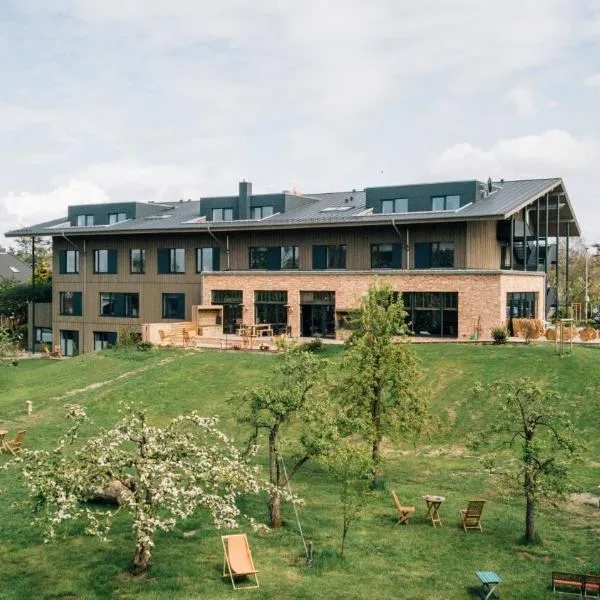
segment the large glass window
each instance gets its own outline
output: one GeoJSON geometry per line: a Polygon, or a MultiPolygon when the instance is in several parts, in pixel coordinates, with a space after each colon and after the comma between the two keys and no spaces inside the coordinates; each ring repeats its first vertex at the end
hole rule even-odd
{"type": "Polygon", "coordinates": [[[162,295],[162,318],[167,319],[185,319],[185,294],[179,293],[170,293],[162,295]]]}
{"type": "Polygon", "coordinates": [[[77,218],[77,226],[79,227],[92,226],[94,225],[94,215],[78,215],[77,218]]]}
{"type": "Polygon", "coordinates": [[[313,248],[313,269],[342,269],[346,268],[346,245],[315,245],[313,248]]]}
{"type": "Polygon", "coordinates": [[[212,290],[212,305],[223,305],[223,332],[227,334],[233,334],[243,324],[243,292],[240,290],[212,290]]]}
{"type": "Polygon", "coordinates": [[[274,333],[285,333],[287,329],[287,291],[255,291],[255,322],[258,324],[268,324],[272,326],[274,333]]]}
{"type": "Polygon", "coordinates": [[[263,219],[267,217],[272,216],[274,212],[273,206],[262,206],[258,207],[251,207],[251,219],[256,220],[263,219]]]}
{"type": "Polygon", "coordinates": [[[35,337],[36,343],[43,344],[52,344],[53,340],[53,334],[51,328],[35,328],[35,337]]]}
{"type": "Polygon", "coordinates": [[[401,244],[373,244],[371,247],[371,268],[376,269],[397,269],[401,268],[401,244]]]}
{"type": "Polygon", "coordinates": [[[115,346],[117,342],[117,332],[93,332],[94,338],[94,350],[97,351],[103,350],[115,346]]]}
{"type": "Polygon", "coordinates": [[[286,247],[281,247],[281,269],[287,270],[292,269],[299,269],[299,248],[296,246],[288,246],[286,247]]]}
{"type": "Polygon", "coordinates": [[[119,213],[109,213],[108,216],[109,224],[115,224],[119,222],[126,221],[127,217],[126,213],[122,212],[117,212],[119,213]]]}
{"type": "Polygon", "coordinates": [[[94,250],[94,274],[117,274],[117,250],[103,250],[94,250]]]}
{"type": "Polygon", "coordinates": [[[61,352],[63,356],[76,356],[79,352],[79,331],[75,330],[60,330],[60,334],[61,352]]]}
{"type": "Polygon", "coordinates": [[[100,316],[105,317],[122,317],[135,318],[139,317],[139,293],[110,293],[102,292],[100,295],[100,316]]]}
{"type": "Polygon", "coordinates": [[[233,221],[233,208],[213,208],[212,211],[212,221],[233,221]]]}
{"type": "Polygon", "coordinates": [[[512,293],[507,293],[506,314],[507,319],[518,318],[536,318],[536,305],[537,293],[533,292],[514,292],[512,293]]]}
{"type": "Polygon", "coordinates": [[[297,269],[299,254],[298,247],[294,246],[285,247],[276,246],[272,247],[253,247],[249,248],[249,268],[253,270],[269,270],[292,269],[297,269]]]}
{"type": "Polygon", "coordinates": [[[448,195],[446,196],[438,196],[432,197],[432,211],[457,210],[460,206],[460,195],[448,195]]]}
{"type": "Polygon", "coordinates": [[[79,251],[75,250],[64,250],[59,255],[59,272],[62,274],[75,274],[79,273],[79,251]]]}
{"type": "Polygon", "coordinates": [[[249,247],[249,263],[250,269],[262,269],[266,271],[268,262],[268,247],[249,247]]]}
{"type": "Polygon", "coordinates": [[[414,334],[422,336],[429,336],[458,337],[458,293],[454,292],[403,292],[404,309],[408,314],[407,320],[411,323],[414,334]]]}
{"type": "Polygon", "coordinates": [[[415,269],[440,268],[454,268],[454,242],[419,242],[415,244],[415,269]]]}
{"type": "Polygon", "coordinates": [[[60,292],[59,296],[60,302],[60,314],[64,316],[82,316],[82,292],[60,292]]]}
{"type": "Polygon", "coordinates": [[[158,274],[181,274],[185,273],[185,249],[181,248],[158,248],[158,274]]]}
{"type": "Polygon", "coordinates": [[[382,213],[404,213],[408,212],[408,198],[398,198],[396,199],[386,199],[381,201],[381,209],[382,213]]]}
{"type": "Polygon", "coordinates": [[[327,291],[300,291],[300,329],[302,337],[306,337],[319,336],[331,338],[335,337],[335,292],[327,291]]]}
{"type": "Polygon", "coordinates": [[[211,272],[220,270],[220,255],[219,248],[207,247],[196,249],[197,256],[196,257],[196,269],[198,273],[203,272],[211,272]]]}
{"type": "Polygon", "coordinates": [[[134,274],[145,274],[146,258],[146,249],[131,249],[130,263],[131,273],[134,274]]]}

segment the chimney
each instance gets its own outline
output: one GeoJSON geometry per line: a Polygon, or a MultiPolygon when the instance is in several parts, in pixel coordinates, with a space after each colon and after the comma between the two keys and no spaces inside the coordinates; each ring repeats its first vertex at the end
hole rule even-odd
{"type": "Polygon", "coordinates": [[[252,183],[244,180],[239,183],[238,213],[238,219],[249,219],[251,211],[250,210],[250,202],[252,194],[252,183]]]}

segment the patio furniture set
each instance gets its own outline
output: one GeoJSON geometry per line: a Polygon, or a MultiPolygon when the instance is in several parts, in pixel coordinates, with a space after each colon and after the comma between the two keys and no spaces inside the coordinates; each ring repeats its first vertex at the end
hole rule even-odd
{"type": "Polygon", "coordinates": [[[22,445],[26,432],[25,430],[18,432],[14,440],[5,440],[8,433],[8,430],[0,430],[0,453],[8,453],[16,456],[21,450],[22,445]]]}

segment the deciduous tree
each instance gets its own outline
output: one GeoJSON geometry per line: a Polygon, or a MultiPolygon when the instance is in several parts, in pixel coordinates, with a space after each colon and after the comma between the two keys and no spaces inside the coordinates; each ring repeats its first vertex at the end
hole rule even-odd
{"type": "Polygon", "coordinates": [[[287,482],[282,469],[282,459],[285,445],[290,442],[289,430],[293,424],[299,424],[300,453],[287,475],[289,481],[307,461],[325,451],[331,439],[330,435],[335,429],[331,408],[328,403],[325,377],[329,362],[292,344],[278,357],[279,363],[268,384],[248,390],[232,397],[231,402],[236,408],[238,422],[250,426],[252,430],[248,443],[250,448],[259,443],[263,436],[267,438],[268,448],[269,475],[272,491],[269,501],[270,524],[274,529],[281,526],[281,515],[280,502],[283,489],[287,482]]]}
{"type": "Polygon", "coordinates": [[[472,445],[476,447],[489,446],[495,459],[501,460],[500,448],[507,445],[516,456],[518,467],[514,469],[508,466],[505,471],[525,499],[525,541],[532,542],[536,539],[535,516],[538,504],[543,498],[563,496],[568,488],[568,465],[575,458],[580,447],[576,439],[575,432],[567,414],[559,408],[563,403],[561,396],[544,385],[528,379],[522,379],[517,381],[503,380],[495,382],[486,388],[476,387],[475,394],[485,395],[488,400],[489,415],[485,422],[493,424],[478,436],[478,442],[472,445]]]}
{"type": "Polygon", "coordinates": [[[167,531],[199,509],[209,511],[216,526],[236,527],[240,512],[236,506],[236,497],[243,493],[255,493],[264,488],[256,469],[249,465],[225,434],[218,429],[216,419],[199,417],[196,413],[175,418],[164,427],[151,425],[145,409],[126,407],[121,420],[111,429],[103,430],[77,447],[78,434],[86,418],[84,409],[72,405],[68,411],[75,424],[52,451],[23,451],[23,476],[30,495],[37,508],[37,519],[44,526],[46,542],[56,538],[58,527],[65,521],[82,518],[88,522],[86,532],[106,539],[115,512],[93,508],[87,501],[96,489],[117,480],[131,492],[121,496],[121,510],[132,512],[135,547],[132,569],[135,574],[143,572],[149,567],[157,530],[167,531]]]}
{"type": "Polygon", "coordinates": [[[322,456],[320,460],[327,470],[333,475],[339,486],[340,501],[342,506],[342,532],[340,554],[343,557],[347,535],[352,524],[358,521],[372,497],[372,493],[370,489],[371,461],[368,454],[359,442],[350,438],[338,439],[332,451],[322,456]]]}
{"type": "Polygon", "coordinates": [[[419,361],[409,342],[406,320],[407,314],[404,310],[401,296],[393,291],[389,285],[375,283],[361,301],[360,307],[352,317],[353,332],[348,342],[348,347],[342,359],[341,377],[337,390],[337,395],[348,419],[348,428],[361,434],[370,444],[372,468],[372,486],[380,485],[380,446],[384,435],[396,437],[402,434],[413,435],[420,433],[427,419],[427,403],[423,392],[419,385],[420,373],[419,361]]]}

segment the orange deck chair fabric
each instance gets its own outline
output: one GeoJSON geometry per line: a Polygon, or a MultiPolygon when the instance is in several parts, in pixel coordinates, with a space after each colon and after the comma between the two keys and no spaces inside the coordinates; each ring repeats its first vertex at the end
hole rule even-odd
{"type": "Polygon", "coordinates": [[[254,566],[246,534],[238,534],[236,535],[222,536],[222,541],[224,549],[224,560],[223,577],[230,576],[234,590],[242,586],[236,586],[235,577],[250,576],[254,577],[256,583],[242,587],[259,587],[257,575],[258,572],[254,566]]]}

